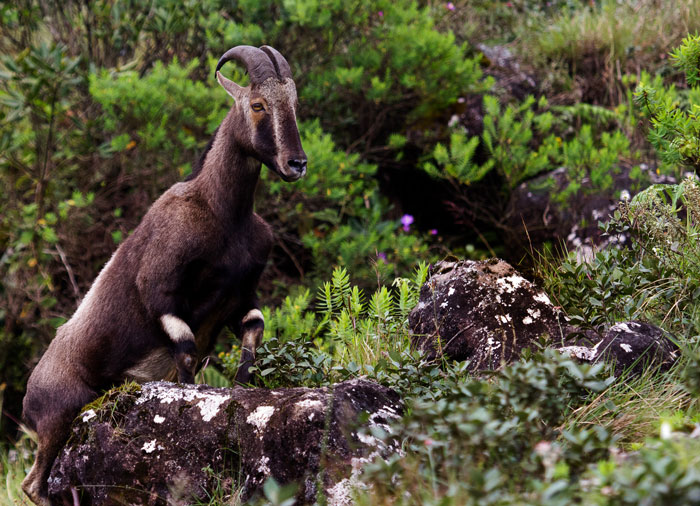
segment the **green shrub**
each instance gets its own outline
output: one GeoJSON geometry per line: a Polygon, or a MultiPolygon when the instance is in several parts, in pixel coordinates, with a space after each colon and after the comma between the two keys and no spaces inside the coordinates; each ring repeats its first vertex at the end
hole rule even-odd
{"type": "Polygon", "coordinates": [[[678,93],[673,86],[664,88],[657,77],[653,82],[642,81],[635,92],[635,101],[643,110],[651,124],[649,140],[659,153],[663,162],[670,165],[681,165],[696,170],[700,169],[700,78],[698,70],[700,63],[700,36],[687,36],[677,49],[671,53],[674,65],[682,70],[685,74],[689,89],[682,93],[678,93]]]}
{"type": "Polygon", "coordinates": [[[368,474],[367,481],[372,484],[372,500],[395,498],[406,504],[420,504],[424,501],[461,500],[471,504],[507,504],[519,495],[532,496],[534,487],[557,487],[579,478],[590,463],[606,458],[614,438],[602,427],[568,427],[564,431],[560,425],[574,409],[586,403],[593,392],[601,392],[610,383],[604,379],[603,366],[582,366],[554,352],[539,353],[496,372],[491,380],[469,378],[461,366],[451,365],[444,370],[445,381],[435,384],[433,399],[411,400],[409,414],[392,426],[390,432],[374,431],[375,437],[400,441],[406,454],[403,458],[392,458],[387,462],[377,461],[368,474]]]}
{"type": "Polygon", "coordinates": [[[659,323],[685,336],[700,334],[700,309],[695,301],[700,300],[700,260],[697,240],[700,234],[700,189],[696,181],[688,179],[677,185],[654,185],[637,195],[630,201],[623,200],[609,222],[602,226],[604,231],[613,237],[628,233],[631,241],[623,247],[611,247],[597,253],[590,263],[578,263],[573,256],[545,275],[545,286],[576,323],[596,327],[622,320],[641,319],[659,323]]]}

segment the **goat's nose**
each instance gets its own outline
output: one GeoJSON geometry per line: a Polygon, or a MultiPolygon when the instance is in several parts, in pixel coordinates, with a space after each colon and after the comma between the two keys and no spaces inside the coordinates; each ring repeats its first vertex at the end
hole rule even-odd
{"type": "Polygon", "coordinates": [[[289,166],[289,167],[296,171],[297,173],[301,173],[306,170],[307,163],[307,159],[291,159],[287,162],[289,166]]]}

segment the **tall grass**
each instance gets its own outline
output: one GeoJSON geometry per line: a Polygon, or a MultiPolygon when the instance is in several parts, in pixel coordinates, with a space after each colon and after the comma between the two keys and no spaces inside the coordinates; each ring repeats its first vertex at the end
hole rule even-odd
{"type": "Polygon", "coordinates": [[[623,77],[629,73],[639,75],[643,71],[668,70],[667,55],[672,48],[678,45],[687,34],[700,31],[700,0],[680,0],[671,2],[660,0],[602,0],[597,6],[586,5],[573,11],[564,10],[550,17],[540,17],[538,30],[523,23],[519,33],[521,51],[539,67],[553,66],[566,70],[571,80],[570,84],[582,87],[582,100],[608,104],[616,104],[625,99],[623,77]]]}
{"type": "Polygon", "coordinates": [[[0,445],[0,505],[31,505],[21,488],[21,483],[31,467],[33,460],[32,442],[28,436],[23,436],[14,445],[0,445]]]}

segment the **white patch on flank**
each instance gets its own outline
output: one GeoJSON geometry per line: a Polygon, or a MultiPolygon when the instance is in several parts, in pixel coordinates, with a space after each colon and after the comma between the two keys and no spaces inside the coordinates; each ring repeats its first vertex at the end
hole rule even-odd
{"type": "Polygon", "coordinates": [[[92,419],[96,417],[96,412],[92,409],[89,410],[83,413],[82,420],[83,422],[87,422],[92,419]]]}
{"type": "Polygon", "coordinates": [[[632,352],[632,347],[628,344],[624,343],[620,343],[620,347],[625,351],[628,352],[626,353],[632,352]]]}
{"type": "Polygon", "coordinates": [[[169,383],[161,382],[147,384],[142,387],[142,393],[141,398],[137,399],[136,404],[141,404],[153,399],[157,399],[163,404],[169,404],[175,401],[183,401],[191,403],[198,401],[196,404],[200,411],[203,421],[210,421],[213,417],[217,415],[221,405],[230,399],[230,395],[204,391],[200,392],[195,385],[189,385],[183,388],[179,388],[169,383]]]}
{"type": "Polygon", "coordinates": [[[133,366],[124,373],[127,378],[140,383],[144,383],[163,379],[174,373],[175,365],[170,351],[165,347],[154,349],[133,366]]]}
{"type": "Polygon", "coordinates": [[[160,321],[163,328],[173,342],[177,343],[191,340],[194,341],[194,336],[189,326],[183,320],[176,316],[171,314],[166,314],[160,317],[160,321]]]}
{"type": "Polygon", "coordinates": [[[512,293],[518,288],[524,284],[529,282],[526,279],[520,276],[514,274],[509,276],[508,276],[497,279],[497,283],[504,291],[508,293],[512,293]]]}
{"type": "Polygon", "coordinates": [[[151,453],[156,450],[156,445],[157,439],[152,439],[154,440],[145,443],[141,449],[143,451],[150,454],[151,453]]]}
{"type": "Polygon", "coordinates": [[[165,418],[159,415],[155,415],[154,419],[154,423],[159,424],[164,423],[162,422],[166,419],[165,418]]]}
{"type": "Polygon", "coordinates": [[[242,324],[244,324],[244,325],[249,322],[257,319],[258,320],[264,321],[263,313],[258,309],[251,309],[245,316],[242,320],[242,324]]]}
{"type": "Polygon", "coordinates": [[[547,295],[543,292],[539,293],[533,297],[535,301],[541,302],[548,305],[552,305],[551,301],[547,295]]]}
{"type": "Polygon", "coordinates": [[[246,419],[247,423],[254,425],[256,427],[256,431],[259,433],[264,429],[275,410],[274,406],[260,406],[251,413],[249,415],[246,419]]]}

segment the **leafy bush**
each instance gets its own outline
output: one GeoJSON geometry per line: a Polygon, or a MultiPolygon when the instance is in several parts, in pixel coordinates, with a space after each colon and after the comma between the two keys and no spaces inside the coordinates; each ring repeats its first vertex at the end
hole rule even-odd
{"type": "Polygon", "coordinates": [[[678,185],[655,185],[638,194],[630,201],[623,200],[609,222],[603,225],[603,231],[614,237],[630,237],[625,248],[611,248],[598,252],[590,263],[578,263],[573,256],[545,276],[545,286],[578,324],[597,326],[625,319],[642,319],[661,323],[685,336],[700,334],[699,308],[696,301],[700,299],[700,260],[697,241],[700,233],[700,188],[695,180],[687,179],[678,185]]]}
{"type": "Polygon", "coordinates": [[[677,93],[673,86],[666,88],[662,87],[658,78],[652,82],[642,81],[635,92],[635,102],[640,106],[651,123],[649,140],[660,154],[663,162],[670,165],[683,165],[695,170],[700,169],[700,76],[698,70],[700,63],[700,36],[688,36],[677,49],[671,53],[674,65],[684,71],[689,88],[684,94],[677,93]]]}
{"type": "Polygon", "coordinates": [[[581,366],[554,352],[539,353],[497,372],[491,380],[469,378],[459,366],[447,366],[445,373],[447,380],[435,392],[442,392],[434,400],[413,400],[410,413],[387,433],[378,431],[375,436],[402,441],[407,455],[384,462],[376,462],[367,479],[372,485],[373,501],[401,497],[406,504],[419,504],[423,501],[458,497],[470,504],[502,504],[522,493],[530,494],[537,481],[559,488],[569,480],[576,480],[586,469],[588,464],[607,457],[609,447],[614,439],[603,427],[588,428],[572,427],[562,430],[560,424],[573,409],[585,403],[592,393],[604,390],[610,381],[603,381],[603,366],[581,366]]]}

